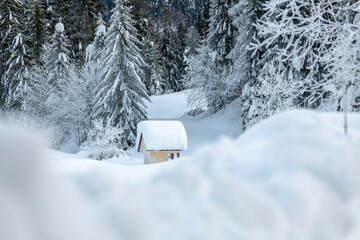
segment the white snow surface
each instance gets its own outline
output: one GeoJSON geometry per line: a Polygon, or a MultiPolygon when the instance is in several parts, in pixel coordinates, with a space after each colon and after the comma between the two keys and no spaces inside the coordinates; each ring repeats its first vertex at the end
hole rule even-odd
{"type": "Polygon", "coordinates": [[[64,32],[65,29],[64,24],[61,23],[57,23],[55,26],[55,30],[58,32],[64,32]]]}
{"type": "Polygon", "coordinates": [[[143,139],[147,150],[157,151],[178,150],[187,150],[187,135],[183,124],[179,121],[159,121],[149,120],[140,122],[137,126],[137,137],[136,141],[137,149],[140,144],[141,139],[141,135],[143,139]]]}
{"type": "Polygon", "coordinates": [[[343,115],[339,113],[322,113],[300,110],[283,113],[261,122],[236,138],[228,128],[236,126],[236,109],[234,104],[211,119],[204,115],[196,117],[184,116],[180,118],[188,125],[189,146],[193,140],[196,149],[186,157],[163,163],[150,165],[133,165],[115,164],[115,160],[102,162],[86,159],[76,159],[82,156],[49,151],[42,157],[34,141],[20,135],[9,127],[0,127],[0,239],[26,240],[31,239],[176,239],[189,239],[304,240],[360,240],[360,114],[349,114],[349,135],[343,135],[343,115]],[[207,136],[207,130],[217,127],[222,130],[207,136]],[[201,138],[206,142],[204,147],[200,142],[201,138]],[[228,136],[219,140],[222,135],[228,136]]]}

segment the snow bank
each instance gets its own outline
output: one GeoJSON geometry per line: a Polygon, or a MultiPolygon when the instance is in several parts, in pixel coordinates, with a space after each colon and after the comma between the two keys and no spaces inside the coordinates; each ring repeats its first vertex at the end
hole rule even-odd
{"type": "Polygon", "coordinates": [[[137,138],[136,142],[138,147],[141,142],[141,138],[144,140],[146,148],[149,150],[157,151],[178,150],[187,150],[187,137],[185,129],[182,123],[178,121],[143,121],[138,124],[137,129],[137,138]]]}
{"type": "MultiPolygon", "coordinates": [[[[101,226],[107,226],[108,230],[103,232],[121,239],[261,239],[354,240],[360,239],[360,116],[356,114],[349,115],[349,135],[345,136],[342,131],[342,115],[318,113],[307,111],[293,111],[272,117],[251,128],[236,140],[225,139],[214,145],[205,147],[192,157],[155,165],[125,166],[86,160],[66,161],[55,161],[54,169],[60,172],[64,179],[72,181],[77,194],[67,192],[62,197],[57,195],[57,199],[66,200],[75,209],[82,209],[85,205],[97,219],[101,219],[101,226]],[[82,203],[71,199],[80,194],[83,198],[82,203]]],[[[85,232],[100,231],[90,223],[81,220],[90,213],[80,211],[82,215],[73,217],[72,221],[80,221],[82,226],[88,226],[85,232]]],[[[51,229],[54,233],[60,229],[51,229]]]]}
{"type": "Polygon", "coordinates": [[[45,157],[41,141],[31,134],[17,127],[6,125],[0,123],[0,239],[25,240],[41,240],[52,239],[57,240],[70,239],[115,239],[111,232],[101,219],[101,215],[96,212],[88,205],[86,200],[72,182],[62,176],[57,176],[50,166],[48,162],[44,161],[45,157]]]}
{"type": "MultiPolygon", "coordinates": [[[[172,171],[164,172],[146,184],[137,186],[136,191],[131,190],[131,197],[121,198],[117,200],[125,203],[124,209],[129,209],[136,202],[134,209],[138,223],[142,228],[142,232],[138,232],[138,239],[153,235],[154,239],[166,236],[175,239],[313,239],[335,240],[340,239],[359,239],[360,227],[360,115],[350,115],[350,136],[344,136],[342,128],[342,114],[323,114],[306,111],[294,111],[278,115],[259,124],[234,141],[225,139],[216,145],[206,147],[197,153],[191,160],[185,162],[172,171]]],[[[125,225],[131,229],[131,222],[125,225]]]]}

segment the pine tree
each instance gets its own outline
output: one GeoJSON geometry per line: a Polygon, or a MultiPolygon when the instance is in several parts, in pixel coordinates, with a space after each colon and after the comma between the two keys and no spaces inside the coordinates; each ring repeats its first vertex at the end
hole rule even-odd
{"type": "Polygon", "coordinates": [[[237,0],[224,0],[220,1],[216,0],[211,1],[209,33],[206,43],[209,49],[212,53],[214,59],[215,65],[217,65],[221,68],[231,68],[232,62],[229,58],[227,58],[228,55],[234,47],[236,34],[236,30],[232,24],[233,18],[229,15],[229,11],[237,2],[237,0]]]}
{"type": "Polygon", "coordinates": [[[210,5],[210,0],[208,0],[205,9],[204,7],[203,16],[203,26],[202,37],[205,38],[206,38],[207,35],[209,30],[210,18],[210,9],[211,3],[210,5]]]}
{"type": "MultiPolygon", "coordinates": [[[[18,0],[2,0],[0,3],[0,40],[1,38],[0,45],[0,76],[2,80],[4,74],[7,70],[7,63],[10,57],[12,44],[15,37],[17,35],[20,33],[19,27],[23,13],[22,2],[18,0]]],[[[7,95],[6,91],[5,86],[0,83],[0,107],[4,105],[5,99],[7,95]]]]}
{"type": "Polygon", "coordinates": [[[62,92],[62,86],[67,85],[69,76],[69,71],[72,67],[70,60],[70,44],[68,38],[66,37],[64,24],[58,23],[55,27],[55,33],[51,36],[50,41],[51,45],[49,51],[47,59],[46,68],[49,73],[47,81],[51,91],[59,94],[59,97],[62,97],[65,93],[62,92]]]}
{"type": "MultiPolygon", "coordinates": [[[[184,73],[187,66],[186,58],[185,54],[186,46],[186,38],[187,30],[183,22],[180,22],[177,27],[177,36],[179,43],[179,47],[178,45],[179,51],[179,60],[180,60],[178,64],[179,66],[179,70],[180,74],[179,79],[180,77],[180,83],[183,78],[184,73]]],[[[181,90],[183,89],[183,85],[181,82],[181,90]]]]}
{"type": "Polygon", "coordinates": [[[106,29],[106,25],[102,18],[101,14],[99,14],[97,24],[96,33],[95,31],[95,36],[93,44],[93,49],[91,59],[90,57],[89,61],[96,61],[100,56],[105,46],[106,29]]]}
{"type": "Polygon", "coordinates": [[[41,0],[41,5],[44,7],[45,11],[46,21],[48,25],[48,28],[51,33],[55,32],[55,27],[57,23],[61,21],[63,22],[65,18],[65,14],[63,10],[64,9],[66,0],[41,0]]]}
{"type": "Polygon", "coordinates": [[[11,49],[11,55],[9,59],[6,64],[6,70],[2,78],[2,84],[4,87],[6,93],[5,102],[5,107],[8,109],[20,109],[24,108],[24,97],[27,86],[27,81],[26,76],[28,73],[28,68],[30,60],[27,54],[27,47],[25,44],[24,36],[19,32],[15,37],[12,44],[11,49]]]}
{"type": "Polygon", "coordinates": [[[28,86],[25,97],[24,101],[25,107],[24,111],[26,115],[32,119],[36,120],[42,127],[47,126],[46,118],[48,113],[48,109],[46,105],[48,94],[48,86],[46,81],[47,79],[47,72],[44,65],[38,64],[32,66],[29,72],[28,79],[28,86]]]}
{"type": "Polygon", "coordinates": [[[143,73],[143,67],[145,63],[138,47],[140,44],[137,38],[136,31],[133,20],[131,18],[129,9],[122,0],[116,0],[116,7],[112,10],[113,14],[110,21],[110,26],[106,36],[105,47],[101,60],[102,60],[101,70],[98,75],[98,79],[102,79],[96,88],[97,95],[94,100],[94,106],[92,114],[92,119],[103,119],[105,126],[110,126],[117,127],[123,130],[121,136],[119,136],[119,146],[124,149],[131,147],[135,143],[136,130],[136,126],[139,121],[146,119],[145,101],[149,99],[146,89],[142,81],[143,73]]]}
{"type": "Polygon", "coordinates": [[[169,27],[166,27],[161,34],[160,39],[160,50],[163,57],[163,64],[165,72],[166,88],[164,89],[168,92],[176,91],[175,92],[182,90],[181,80],[182,62],[182,57],[181,50],[179,46],[179,40],[175,31],[169,27]]]}
{"type": "Polygon", "coordinates": [[[151,7],[150,6],[150,1],[146,0],[147,1],[134,0],[136,1],[129,1],[128,4],[131,10],[131,14],[135,23],[135,27],[137,30],[138,38],[141,43],[139,47],[140,49],[146,65],[144,68],[144,76],[143,81],[149,93],[150,93],[151,75],[151,69],[153,61],[152,56],[152,48],[155,42],[158,38],[157,33],[155,33],[154,24],[150,14],[151,7]]]}
{"type": "Polygon", "coordinates": [[[27,37],[26,42],[28,47],[29,47],[28,51],[28,55],[31,61],[31,65],[41,65],[45,64],[45,55],[46,45],[48,38],[48,33],[45,18],[43,6],[39,0],[32,1],[28,0],[24,2],[26,7],[25,12],[26,22],[25,20],[24,35],[27,37]]]}
{"type": "Polygon", "coordinates": [[[165,91],[168,92],[176,91],[180,91],[183,87],[181,83],[182,79],[183,64],[183,52],[182,48],[177,32],[176,33],[177,28],[173,26],[173,24],[170,15],[170,9],[169,5],[164,3],[163,8],[163,22],[162,31],[160,34],[160,51],[162,55],[163,59],[163,64],[165,73],[164,76],[166,83],[165,91]]]}
{"type": "Polygon", "coordinates": [[[205,39],[209,29],[210,11],[210,0],[205,1],[207,2],[203,9],[199,8],[197,15],[196,24],[195,23],[196,28],[200,35],[204,40],[204,37],[205,39]]]}
{"type": "Polygon", "coordinates": [[[86,92],[85,85],[75,71],[74,67],[70,60],[70,45],[65,33],[64,25],[61,22],[55,25],[55,32],[51,38],[51,44],[47,60],[46,69],[48,75],[46,83],[47,87],[46,106],[46,119],[48,126],[54,127],[56,139],[55,147],[59,147],[68,141],[76,142],[79,146],[81,139],[84,139],[82,130],[86,120],[86,104],[84,95],[86,92]]]}
{"type": "Polygon", "coordinates": [[[81,78],[85,80],[87,86],[86,87],[88,95],[86,96],[87,108],[87,114],[89,118],[88,123],[92,122],[91,121],[91,113],[92,109],[93,101],[97,93],[96,90],[96,86],[103,80],[97,78],[100,70],[101,64],[101,58],[102,54],[105,49],[105,43],[107,30],[104,22],[101,15],[99,15],[95,36],[94,42],[88,46],[86,60],[81,72],[81,78]]]}
{"type": "MultiPolygon", "coordinates": [[[[262,84],[258,80],[261,74],[262,78],[267,80],[272,77],[266,74],[262,74],[262,69],[261,65],[267,63],[261,59],[265,49],[259,49],[255,52],[249,47],[254,44],[255,45],[263,40],[259,35],[255,25],[264,13],[262,1],[242,0],[240,2],[230,9],[229,13],[234,19],[233,24],[237,30],[238,34],[235,45],[228,57],[232,59],[234,66],[233,70],[226,80],[228,86],[225,93],[231,98],[235,98],[240,97],[242,118],[243,120],[243,128],[245,129],[250,121],[255,122],[252,116],[256,115],[254,112],[258,107],[252,107],[253,104],[257,106],[257,103],[261,101],[266,101],[266,99],[260,99],[263,95],[258,93],[257,90],[262,84]]],[[[274,65],[272,63],[270,72],[275,72],[273,69],[274,65]]],[[[258,112],[257,116],[261,116],[262,113],[258,112]]]]}
{"type": "Polygon", "coordinates": [[[162,56],[159,49],[159,43],[156,41],[154,41],[150,52],[149,57],[151,60],[151,71],[149,87],[149,91],[151,95],[160,95],[164,92],[166,84],[164,77],[164,68],[163,63],[162,56]]]}
{"type": "Polygon", "coordinates": [[[237,2],[236,0],[212,0],[210,7],[210,23],[209,32],[204,42],[204,46],[201,50],[201,55],[197,59],[193,58],[193,62],[190,62],[191,79],[187,86],[193,89],[188,93],[192,95],[190,98],[192,102],[196,102],[196,97],[198,102],[206,102],[210,112],[215,113],[223,108],[234,99],[227,95],[227,84],[226,80],[232,70],[233,62],[228,56],[234,47],[237,34],[235,27],[232,24],[233,18],[229,14],[229,9],[234,6],[237,2]]]}
{"type": "Polygon", "coordinates": [[[198,54],[199,54],[200,43],[201,37],[198,31],[195,27],[194,27],[193,26],[189,28],[186,34],[186,38],[185,40],[187,48],[186,53],[186,57],[189,58],[190,56],[194,56],[198,54]]]}
{"type": "Polygon", "coordinates": [[[99,5],[96,0],[89,0],[67,1],[61,0],[55,1],[53,0],[51,4],[52,4],[53,14],[57,21],[61,20],[66,27],[66,33],[69,39],[71,47],[71,53],[76,65],[79,67],[81,67],[85,61],[86,49],[89,44],[91,44],[94,38],[97,24],[97,19],[99,12],[99,5]]]}

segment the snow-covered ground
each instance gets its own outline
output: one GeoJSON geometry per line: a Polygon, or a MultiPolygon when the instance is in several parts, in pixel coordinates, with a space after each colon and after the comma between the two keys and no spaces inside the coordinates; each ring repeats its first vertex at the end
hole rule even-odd
{"type": "Polygon", "coordinates": [[[356,240],[360,238],[360,114],[349,115],[349,135],[345,136],[342,129],[343,115],[336,113],[318,113],[310,111],[293,111],[277,115],[256,125],[240,136],[239,116],[235,103],[211,118],[204,115],[194,117],[183,115],[188,109],[184,103],[184,93],[178,93],[154,98],[149,110],[150,119],[176,119],[183,122],[189,137],[189,151],[184,158],[155,165],[141,165],[141,155],[136,155],[135,159],[127,160],[95,161],[81,158],[81,154],[76,155],[47,151],[42,162],[35,150],[39,147],[19,134],[0,129],[0,152],[4,153],[0,163],[0,214],[0,235],[0,239],[241,239],[356,240]],[[178,108],[172,108],[168,117],[164,114],[171,99],[177,99],[171,103],[178,108]],[[18,148],[27,150],[20,155],[18,148]]]}

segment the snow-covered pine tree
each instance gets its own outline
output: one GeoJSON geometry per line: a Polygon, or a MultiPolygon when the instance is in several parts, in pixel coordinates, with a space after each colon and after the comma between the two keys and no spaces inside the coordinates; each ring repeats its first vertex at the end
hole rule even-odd
{"type": "Polygon", "coordinates": [[[162,56],[159,50],[159,44],[156,40],[152,42],[152,46],[151,51],[149,55],[149,59],[151,59],[151,71],[149,87],[149,91],[151,95],[161,95],[164,91],[166,83],[164,77],[164,68],[163,63],[162,56]]]}
{"type": "Polygon", "coordinates": [[[153,56],[152,49],[155,41],[158,41],[158,35],[155,31],[154,25],[153,21],[151,17],[151,12],[150,1],[146,0],[147,1],[136,0],[134,1],[129,1],[128,5],[131,9],[131,14],[135,23],[135,27],[137,30],[138,38],[141,43],[139,47],[140,49],[146,65],[144,68],[144,76],[143,81],[146,87],[147,91],[151,94],[150,87],[151,82],[152,66],[154,59],[152,59],[153,56]]]}
{"type": "Polygon", "coordinates": [[[50,46],[49,52],[47,55],[47,59],[46,68],[49,73],[47,81],[50,87],[49,92],[58,93],[61,98],[65,94],[62,90],[62,86],[67,85],[69,79],[68,79],[72,66],[70,62],[69,56],[71,52],[70,49],[70,44],[65,34],[65,29],[64,24],[60,22],[56,24],[54,34],[51,36],[50,41],[51,45],[50,46]]]}
{"type": "Polygon", "coordinates": [[[92,43],[94,38],[97,24],[97,20],[99,13],[99,3],[95,0],[78,0],[76,1],[64,1],[64,4],[60,8],[60,13],[66,27],[66,33],[69,39],[71,45],[72,57],[74,60],[76,65],[80,67],[84,64],[85,60],[87,46],[92,43]]]}
{"type": "Polygon", "coordinates": [[[166,83],[165,92],[176,92],[181,90],[182,88],[181,82],[182,58],[181,50],[179,46],[179,40],[175,31],[170,26],[166,26],[163,30],[160,35],[160,51],[163,57],[163,64],[165,72],[165,77],[166,83]]]}
{"type": "Polygon", "coordinates": [[[235,44],[235,40],[237,33],[235,28],[232,24],[232,16],[229,15],[229,9],[233,7],[237,2],[237,0],[212,0],[210,3],[210,25],[208,34],[198,59],[194,59],[193,63],[190,62],[190,68],[192,72],[190,75],[192,78],[188,86],[193,89],[188,93],[190,94],[191,102],[195,103],[197,101],[202,104],[205,100],[210,111],[214,113],[225,107],[227,103],[234,99],[227,96],[227,84],[225,80],[231,71],[232,69],[232,60],[228,56],[235,44]]]}
{"type": "Polygon", "coordinates": [[[86,84],[85,89],[86,87],[86,95],[84,95],[86,104],[87,105],[86,110],[88,118],[87,123],[90,124],[91,122],[91,115],[93,104],[93,100],[96,95],[96,86],[103,80],[97,78],[100,70],[101,64],[101,59],[102,53],[105,49],[106,27],[101,14],[99,14],[95,36],[94,42],[87,47],[86,52],[86,58],[85,63],[80,73],[81,77],[86,84]]]}
{"type": "MultiPolygon", "coordinates": [[[[23,13],[23,5],[21,1],[17,0],[2,0],[0,3],[0,40],[1,38],[0,45],[0,79],[6,71],[7,66],[6,66],[11,54],[11,48],[13,41],[15,37],[19,32],[19,26],[23,13]]],[[[4,104],[6,96],[7,95],[6,90],[0,80],[0,106],[1,108],[4,104]]]]}
{"type": "Polygon", "coordinates": [[[149,99],[145,86],[142,82],[144,61],[140,53],[139,42],[133,20],[131,18],[129,9],[123,0],[116,0],[114,9],[112,10],[113,14],[110,21],[110,26],[107,33],[105,43],[105,49],[103,52],[101,60],[101,70],[98,75],[98,79],[102,79],[96,88],[97,95],[94,100],[94,105],[92,113],[92,119],[103,119],[105,125],[121,128],[123,133],[119,137],[119,145],[122,149],[126,149],[134,145],[136,134],[136,126],[138,122],[147,118],[145,108],[145,101],[149,101],[149,99]]]}
{"type": "Polygon", "coordinates": [[[106,31],[106,27],[101,15],[99,15],[94,41],[93,43],[88,46],[87,50],[87,54],[84,66],[82,72],[83,78],[86,79],[91,95],[90,97],[93,98],[95,95],[95,87],[101,79],[97,79],[97,76],[100,69],[101,55],[105,48],[106,31]]]}
{"type": "Polygon", "coordinates": [[[190,80],[191,82],[191,62],[195,61],[194,60],[193,58],[197,58],[198,54],[200,53],[201,41],[201,37],[199,33],[195,27],[191,26],[188,31],[186,35],[186,48],[184,54],[184,63],[186,67],[185,66],[183,77],[183,83],[184,87],[188,87],[190,80]]]}
{"type": "Polygon", "coordinates": [[[195,26],[198,32],[203,40],[206,36],[209,28],[210,10],[210,0],[207,0],[205,6],[202,8],[198,9],[197,17],[195,26]]]}
{"type": "Polygon", "coordinates": [[[181,80],[182,80],[183,58],[181,50],[181,46],[176,29],[172,22],[170,8],[169,4],[165,3],[163,5],[163,16],[161,29],[160,36],[160,51],[163,57],[163,64],[165,72],[164,76],[166,83],[165,91],[168,92],[176,91],[180,91],[182,88],[181,80]]]}
{"type": "Polygon", "coordinates": [[[70,45],[65,33],[65,29],[63,23],[58,23],[55,27],[55,32],[51,38],[51,44],[48,55],[46,66],[46,70],[48,74],[46,85],[48,89],[46,99],[46,119],[48,126],[54,128],[56,140],[54,143],[55,147],[59,147],[65,143],[70,141],[79,145],[81,140],[84,139],[83,131],[86,119],[86,103],[84,95],[86,92],[85,86],[82,80],[75,71],[75,69],[69,58],[70,54],[70,45]]]}
{"type": "Polygon", "coordinates": [[[180,57],[179,68],[180,74],[181,89],[184,89],[183,84],[181,81],[182,80],[185,73],[185,69],[187,68],[187,63],[185,54],[186,48],[186,38],[187,30],[184,22],[179,22],[178,26],[177,27],[177,37],[179,41],[179,53],[180,57]]]}
{"type": "Polygon", "coordinates": [[[25,18],[24,34],[26,37],[26,43],[29,48],[27,52],[31,62],[31,65],[45,65],[45,52],[49,34],[47,30],[46,21],[43,6],[40,2],[40,0],[25,0],[25,18]]]}
{"type": "Polygon", "coordinates": [[[45,64],[45,57],[46,45],[48,41],[49,35],[47,29],[43,6],[41,5],[39,0],[32,1],[28,0],[26,2],[26,7],[25,11],[26,19],[24,30],[27,37],[27,41],[29,49],[28,54],[31,60],[32,65],[37,64],[41,65],[45,64]]]}
{"type": "Polygon", "coordinates": [[[226,68],[231,68],[232,63],[231,59],[227,58],[228,55],[234,47],[236,34],[236,29],[232,24],[233,20],[232,16],[229,14],[229,10],[239,1],[236,0],[212,0],[211,3],[210,18],[209,33],[207,41],[207,44],[213,58],[214,63],[223,69],[226,68]]]}
{"type": "Polygon", "coordinates": [[[64,21],[65,13],[64,15],[63,8],[64,10],[66,0],[41,0],[41,6],[42,4],[45,10],[45,14],[47,22],[49,28],[48,28],[51,33],[55,32],[55,28],[56,24],[60,21],[64,21]]]}
{"type": "Polygon", "coordinates": [[[186,34],[186,38],[185,40],[187,49],[186,52],[186,56],[188,57],[193,56],[199,54],[200,43],[201,37],[197,29],[193,26],[191,26],[188,30],[186,34]]]}
{"type": "MultiPolygon", "coordinates": [[[[218,93],[216,97],[212,102],[212,105],[210,105],[208,100],[214,96],[210,93],[217,91],[208,91],[214,87],[208,85],[217,83],[217,79],[219,82],[218,75],[214,71],[215,67],[212,62],[209,55],[207,46],[203,44],[199,49],[200,54],[189,58],[189,68],[186,76],[185,83],[185,87],[189,89],[187,93],[187,100],[189,104],[194,108],[203,108],[204,106],[208,106],[211,112],[215,112],[216,107],[223,104],[223,97],[220,97],[218,93]],[[213,101],[216,99],[219,103],[219,105],[213,101]]],[[[218,84],[218,92],[222,93],[226,92],[226,86],[218,84]]]]}
{"type": "Polygon", "coordinates": [[[34,64],[31,68],[29,72],[28,79],[28,85],[24,101],[26,106],[24,110],[26,116],[29,117],[39,123],[42,127],[47,126],[46,118],[48,113],[48,110],[46,106],[46,103],[48,95],[48,86],[46,81],[47,79],[47,73],[44,65],[38,64],[34,64]]]}
{"type": "Polygon", "coordinates": [[[27,48],[24,37],[21,33],[18,33],[13,40],[12,46],[10,48],[10,57],[6,64],[6,70],[2,77],[2,84],[4,88],[6,94],[5,99],[5,108],[8,109],[18,109],[16,110],[24,109],[24,96],[26,91],[27,85],[27,77],[29,64],[30,60],[27,54],[27,48]]]}
{"type": "Polygon", "coordinates": [[[106,31],[106,25],[100,13],[98,17],[97,25],[95,33],[95,39],[94,37],[93,47],[90,59],[87,60],[89,61],[94,61],[98,60],[105,46],[106,31]]]}
{"type": "MultiPolygon", "coordinates": [[[[254,113],[257,109],[261,110],[257,103],[261,101],[265,101],[265,99],[258,99],[263,97],[263,95],[257,92],[263,84],[258,81],[261,71],[263,49],[259,49],[255,52],[250,49],[251,45],[260,43],[262,40],[258,35],[257,29],[255,26],[259,19],[264,13],[263,6],[264,0],[259,1],[247,0],[241,0],[230,9],[229,13],[234,19],[232,23],[238,32],[234,48],[231,51],[228,56],[233,62],[233,70],[226,80],[227,86],[226,93],[231,99],[240,97],[241,109],[243,124],[243,128],[245,129],[250,121],[254,124],[253,116],[261,116],[262,112],[254,113]]],[[[271,76],[268,74],[263,74],[261,79],[271,80],[271,76]]],[[[270,72],[274,73],[274,63],[272,63],[270,72]]]]}

